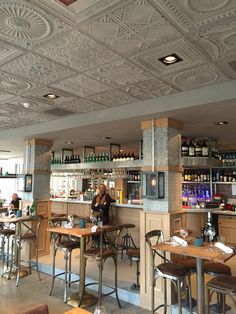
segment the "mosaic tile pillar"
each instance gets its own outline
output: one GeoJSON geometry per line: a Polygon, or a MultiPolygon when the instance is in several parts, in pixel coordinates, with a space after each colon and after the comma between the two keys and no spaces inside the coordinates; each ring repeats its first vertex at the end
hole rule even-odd
{"type": "Polygon", "coordinates": [[[41,139],[31,139],[26,142],[24,158],[24,169],[23,167],[24,174],[32,174],[32,192],[24,192],[23,198],[26,200],[37,200],[44,201],[50,199],[50,185],[51,163],[51,153],[52,141],[45,140],[41,139]]]}
{"type": "Polygon", "coordinates": [[[142,172],[156,172],[160,171],[165,173],[165,197],[162,199],[152,199],[144,197],[143,201],[144,205],[144,210],[147,211],[172,212],[177,210],[181,210],[181,198],[182,194],[181,179],[182,168],[180,164],[181,135],[180,130],[180,123],[175,120],[167,118],[151,120],[141,122],[141,127],[143,131],[143,165],[142,172]]]}

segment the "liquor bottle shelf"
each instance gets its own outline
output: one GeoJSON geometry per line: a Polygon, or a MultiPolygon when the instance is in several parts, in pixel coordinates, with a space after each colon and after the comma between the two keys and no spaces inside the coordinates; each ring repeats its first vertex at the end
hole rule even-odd
{"type": "Polygon", "coordinates": [[[217,167],[222,167],[222,162],[221,160],[213,159],[206,157],[183,157],[181,158],[183,167],[190,167],[205,168],[212,167],[210,168],[217,167]]]}
{"type": "Polygon", "coordinates": [[[182,184],[209,184],[212,182],[208,181],[182,181],[182,184]]]}

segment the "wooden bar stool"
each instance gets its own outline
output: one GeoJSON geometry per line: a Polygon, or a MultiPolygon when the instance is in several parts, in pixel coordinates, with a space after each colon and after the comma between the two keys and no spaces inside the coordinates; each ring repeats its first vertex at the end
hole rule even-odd
{"type": "MultiPolygon", "coordinates": [[[[69,286],[70,288],[71,283],[79,282],[79,278],[78,280],[71,280],[71,274],[72,276],[71,268],[71,264],[72,250],[80,248],[80,243],[78,239],[75,241],[69,238],[64,239],[66,238],[60,234],[54,235],[54,233],[52,237],[53,243],[53,256],[52,277],[52,281],[51,288],[49,294],[50,295],[51,295],[54,287],[55,279],[55,278],[59,276],[64,275],[64,301],[66,304],[67,300],[67,290],[69,286]],[[62,250],[64,257],[64,271],[56,274],[55,272],[56,266],[56,255],[58,250],[62,250]]],[[[50,227],[54,227],[59,226],[64,222],[68,222],[68,219],[65,217],[54,217],[49,220],[50,227]]]]}
{"type": "Polygon", "coordinates": [[[129,229],[131,228],[135,228],[135,225],[133,224],[122,224],[122,226],[125,230],[126,228],[126,232],[124,236],[122,236],[121,245],[120,243],[121,253],[121,258],[123,258],[123,253],[125,250],[127,254],[127,250],[133,248],[137,248],[135,244],[131,235],[130,233],[129,235],[129,229]]]}
{"type": "Polygon", "coordinates": [[[187,281],[189,300],[189,308],[190,314],[192,311],[192,303],[191,286],[190,273],[189,268],[176,263],[171,262],[166,258],[165,254],[161,255],[158,251],[152,248],[152,246],[159,243],[164,241],[164,237],[161,230],[153,230],[145,234],[145,238],[149,248],[152,257],[151,261],[152,273],[152,282],[151,305],[151,312],[154,313],[160,308],[163,307],[165,312],[168,305],[167,302],[167,287],[166,283],[167,279],[175,283],[175,287],[177,288],[178,302],[178,308],[179,314],[182,314],[181,286],[185,280],[187,281]],[[164,278],[164,303],[156,307],[155,308],[154,293],[154,289],[155,283],[158,278],[164,278]],[[155,257],[161,257],[164,263],[155,266],[155,257]]]}
{"type": "Polygon", "coordinates": [[[232,298],[236,296],[236,277],[235,277],[227,275],[225,276],[219,276],[212,279],[208,282],[206,286],[207,288],[207,313],[209,314],[210,312],[210,302],[212,294],[212,293],[216,292],[217,294],[221,296],[222,304],[222,308],[221,313],[225,314],[227,310],[226,307],[226,295],[227,295],[231,296],[234,303],[235,308],[236,306],[236,302],[234,298],[232,298]]]}
{"type": "Polygon", "coordinates": [[[137,266],[136,273],[136,283],[133,283],[131,287],[131,289],[136,290],[140,290],[140,285],[139,280],[140,272],[139,268],[140,262],[140,249],[138,248],[134,249],[129,249],[127,252],[128,257],[133,261],[135,261],[137,266]]]}

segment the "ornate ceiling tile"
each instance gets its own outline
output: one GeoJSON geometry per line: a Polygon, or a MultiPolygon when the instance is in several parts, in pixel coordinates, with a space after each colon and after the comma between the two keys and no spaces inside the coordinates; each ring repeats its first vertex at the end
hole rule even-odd
{"type": "Polygon", "coordinates": [[[112,6],[111,9],[106,11],[105,13],[99,14],[81,23],[79,26],[96,38],[110,46],[118,52],[125,55],[130,56],[163,44],[175,39],[181,36],[178,30],[174,28],[170,22],[147,0],[138,1],[134,0],[132,1],[122,2],[122,5],[112,6]]]}
{"type": "Polygon", "coordinates": [[[11,106],[16,108],[16,112],[18,107],[19,110],[26,112],[44,112],[44,111],[52,109],[52,105],[38,101],[23,97],[17,97],[7,102],[7,105],[11,106]],[[25,104],[27,105],[24,105],[25,104]]]}
{"type": "Polygon", "coordinates": [[[17,114],[23,114],[27,111],[26,110],[23,106],[24,105],[8,103],[3,103],[5,104],[0,104],[0,115],[11,116],[17,114]]]}
{"type": "Polygon", "coordinates": [[[165,95],[173,94],[173,93],[177,92],[177,89],[175,89],[169,85],[163,82],[159,79],[158,78],[154,78],[154,79],[149,80],[139,83],[127,86],[121,89],[123,90],[132,96],[140,100],[144,100],[154,98],[165,95]]]}
{"type": "Polygon", "coordinates": [[[68,31],[71,27],[67,25],[61,20],[54,16],[46,12],[39,7],[35,5],[32,1],[25,1],[8,0],[0,2],[0,38],[2,38],[18,45],[22,47],[29,48],[39,44],[46,40],[53,37],[56,34],[68,31]]]}
{"type": "Polygon", "coordinates": [[[59,88],[59,89],[68,91],[75,95],[77,95],[81,97],[87,97],[85,96],[96,94],[113,88],[98,81],[92,79],[84,75],[79,75],[77,76],[71,77],[57,83],[52,84],[53,87],[59,88]]]}
{"type": "Polygon", "coordinates": [[[119,87],[136,83],[149,79],[154,77],[146,71],[139,67],[123,59],[112,63],[114,64],[108,65],[86,72],[87,75],[92,77],[102,82],[102,83],[110,85],[114,87],[119,87]]]}
{"type": "Polygon", "coordinates": [[[176,1],[168,0],[155,0],[156,6],[161,8],[167,12],[171,16],[175,23],[182,27],[184,29],[191,32],[193,28],[197,29],[199,27],[204,25],[207,26],[213,22],[221,19],[225,19],[236,14],[236,2],[233,0],[197,0],[174,0],[176,1]]]}
{"type": "Polygon", "coordinates": [[[47,122],[58,118],[57,116],[45,114],[44,113],[32,112],[26,112],[22,113],[19,113],[13,116],[16,121],[18,121],[18,127],[20,127],[30,125],[37,123],[47,122]]]}
{"type": "Polygon", "coordinates": [[[79,100],[78,98],[73,100],[63,102],[63,103],[58,104],[58,107],[61,108],[77,113],[84,113],[93,111],[98,110],[104,109],[107,107],[102,104],[97,103],[91,100],[80,98],[79,100]]]}
{"type": "MultiPolygon", "coordinates": [[[[10,94],[8,94],[4,92],[3,93],[0,89],[0,103],[5,102],[10,99],[13,98],[14,98],[14,96],[10,94]]],[[[0,84],[1,86],[1,82],[0,80],[0,84]]],[[[1,73],[0,75],[1,77],[1,73]]]]}
{"type": "Polygon", "coordinates": [[[229,79],[212,64],[207,64],[209,65],[204,65],[186,70],[181,72],[162,77],[165,81],[168,81],[182,90],[188,90],[208,85],[213,84],[215,84],[219,82],[227,81],[229,79]]]}
{"type": "Polygon", "coordinates": [[[194,38],[198,43],[209,55],[213,60],[216,60],[229,55],[235,55],[236,47],[236,17],[229,19],[227,19],[227,23],[223,21],[216,23],[210,27],[204,27],[198,30],[194,37],[194,38]]]}
{"type": "Polygon", "coordinates": [[[126,93],[119,90],[110,90],[112,91],[107,91],[102,93],[91,96],[88,96],[88,98],[95,101],[103,104],[109,107],[113,107],[130,103],[138,101],[137,100],[137,99],[131,96],[126,93]]]}
{"type": "Polygon", "coordinates": [[[183,39],[179,40],[173,41],[172,42],[160,48],[157,48],[149,52],[143,54],[132,59],[138,64],[146,68],[148,68],[156,74],[160,75],[164,75],[168,73],[172,73],[186,68],[200,65],[208,61],[204,55],[201,52],[197,45],[193,45],[187,39],[183,39]],[[172,54],[173,52],[179,56],[183,60],[174,64],[168,65],[163,64],[159,59],[165,56],[172,54]]]}
{"type": "Polygon", "coordinates": [[[9,117],[5,116],[1,115],[3,116],[0,116],[0,127],[1,129],[5,129],[16,128],[17,126],[17,121],[12,118],[14,117],[9,117]]]}
{"type": "Polygon", "coordinates": [[[63,36],[58,37],[52,41],[51,41],[37,49],[37,52],[42,55],[53,60],[61,63],[81,72],[88,70],[93,68],[110,62],[120,58],[119,56],[110,50],[103,46],[99,44],[95,41],[84,35],[78,31],[74,31],[70,33],[63,36]]]}
{"type": "Polygon", "coordinates": [[[0,42],[0,64],[2,64],[10,60],[11,60],[20,55],[23,54],[23,51],[21,51],[18,49],[3,42],[0,42]]]}
{"type": "Polygon", "coordinates": [[[1,68],[5,71],[19,76],[42,85],[43,85],[77,74],[74,71],[54,62],[31,53],[21,56],[1,68]]]}
{"type": "Polygon", "coordinates": [[[19,94],[23,92],[28,91],[36,85],[31,83],[26,80],[25,80],[4,72],[0,71],[0,90],[1,90],[14,94],[19,94]]]}

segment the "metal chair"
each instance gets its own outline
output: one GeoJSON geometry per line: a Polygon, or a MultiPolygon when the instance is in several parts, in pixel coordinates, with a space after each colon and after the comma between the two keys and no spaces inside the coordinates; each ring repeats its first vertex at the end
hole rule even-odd
{"type": "Polygon", "coordinates": [[[12,257],[12,254],[10,254],[10,241],[11,236],[15,234],[15,230],[13,229],[9,229],[4,227],[4,223],[2,226],[2,229],[0,229],[1,249],[2,265],[2,269],[1,276],[5,275],[4,274],[4,268],[6,263],[6,267],[8,268],[12,257]],[[7,246],[6,250],[5,251],[5,246],[7,246]]]}
{"type": "MultiPolygon", "coordinates": [[[[60,234],[55,235],[53,232],[53,238],[52,236],[53,244],[53,258],[52,281],[51,288],[49,294],[50,295],[51,295],[54,287],[55,278],[59,276],[64,275],[64,301],[66,304],[67,300],[67,290],[69,286],[70,288],[71,283],[79,282],[79,278],[78,280],[71,280],[71,264],[72,250],[80,248],[80,243],[77,238],[75,241],[70,238],[66,238],[60,234]],[[55,274],[56,258],[56,256],[58,249],[62,251],[63,252],[65,264],[64,265],[64,271],[57,274],[55,274]]],[[[68,219],[65,217],[54,217],[49,220],[49,223],[51,227],[62,226],[60,225],[64,222],[68,222],[68,219]]]]}
{"type": "Polygon", "coordinates": [[[21,252],[24,243],[29,243],[29,254],[28,261],[29,273],[31,274],[32,263],[36,267],[38,279],[41,280],[38,267],[38,250],[39,232],[40,224],[42,220],[43,216],[39,215],[31,216],[22,218],[17,222],[16,227],[16,233],[12,237],[12,249],[14,252],[14,257],[12,261],[10,270],[9,275],[9,279],[10,277],[14,266],[16,269],[16,287],[18,287],[19,283],[21,268],[21,252]],[[31,245],[34,244],[35,258],[35,262],[32,261],[31,254],[31,245]]]}
{"type": "Polygon", "coordinates": [[[227,275],[225,276],[218,276],[212,279],[208,282],[206,286],[207,288],[207,314],[210,314],[210,305],[211,297],[214,292],[221,296],[222,307],[221,312],[221,313],[225,314],[227,310],[226,307],[226,295],[232,296],[231,297],[234,303],[235,308],[236,306],[236,302],[234,298],[232,298],[236,296],[236,277],[230,276],[231,275],[227,275]]]}
{"type": "Polygon", "coordinates": [[[86,286],[97,284],[99,285],[98,293],[99,299],[99,306],[102,302],[102,297],[110,295],[115,293],[118,305],[121,309],[121,306],[118,295],[117,280],[117,254],[118,250],[117,243],[119,236],[123,228],[122,226],[114,226],[112,227],[108,227],[100,230],[100,236],[99,247],[90,247],[84,254],[85,260],[85,264],[89,258],[91,258],[96,261],[98,266],[99,272],[99,281],[87,284],[86,286]],[[105,262],[108,258],[112,258],[114,263],[115,268],[115,272],[114,285],[113,287],[109,285],[103,283],[103,271],[105,262]],[[108,287],[112,290],[107,293],[103,293],[102,289],[103,285],[108,287]]]}
{"type": "Polygon", "coordinates": [[[178,304],[179,314],[183,314],[182,313],[181,286],[186,279],[189,290],[189,308],[190,314],[192,311],[191,284],[190,277],[190,273],[189,268],[176,263],[171,262],[166,258],[165,254],[161,255],[158,251],[152,248],[153,245],[164,241],[164,237],[161,230],[153,230],[145,234],[145,239],[150,251],[152,259],[151,261],[152,265],[152,281],[151,304],[151,308],[152,314],[160,308],[164,307],[165,312],[168,305],[167,304],[167,289],[166,280],[168,279],[175,284],[176,289],[177,287],[178,300],[178,304]],[[160,305],[155,308],[154,295],[154,288],[157,278],[164,278],[164,303],[160,305]],[[155,258],[160,256],[164,263],[155,266],[155,258]]]}
{"type": "Polygon", "coordinates": [[[122,224],[122,227],[127,230],[126,231],[125,235],[123,236],[122,237],[120,245],[121,251],[121,260],[123,257],[123,253],[125,250],[127,254],[128,249],[134,248],[138,248],[137,247],[134,242],[132,237],[130,233],[129,235],[129,228],[135,228],[135,225],[133,224],[122,224]]]}

